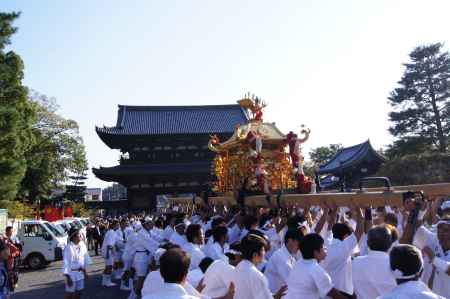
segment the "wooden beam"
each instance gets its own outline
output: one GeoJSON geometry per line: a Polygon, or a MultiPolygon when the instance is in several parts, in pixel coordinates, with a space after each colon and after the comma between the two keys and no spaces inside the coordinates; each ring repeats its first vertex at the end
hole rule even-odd
{"type": "MultiPolygon", "coordinates": [[[[353,204],[359,207],[382,207],[386,206],[399,207],[403,205],[403,193],[406,191],[424,191],[426,197],[432,200],[450,196],[450,183],[440,183],[438,184],[431,184],[393,187],[390,191],[386,191],[382,188],[371,188],[362,191],[343,193],[335,193],[327,192],[316,194],[286,194],[281,196],[280,204],[284,207],[296,205],[300,207],[317,205],[320,206],[349,206],[353,204]]],[[[245,198],[245,205],[252,207],[265,207],[269,206],[265,195],[257,195],[253,196],[249,196],[245,198]]],[[[209,205],[223,205],[232,206],[237,204],[236,199],[231,195],[216,197],[209,197],[209,205]]],[[[192,204],[192,198],[179,198],[175,199],[171,199],[171,202],[179,204],[192,204]]],[[[272,195],[271,206],[276,207],[277,205],[276,195],[272,195]]],[[[200,197],[196,197],[196,204],[202,205],[203,201],[200,197]]]]}

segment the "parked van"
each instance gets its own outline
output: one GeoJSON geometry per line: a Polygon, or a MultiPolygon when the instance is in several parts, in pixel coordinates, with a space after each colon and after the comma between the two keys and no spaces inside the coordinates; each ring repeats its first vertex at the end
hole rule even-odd
{"type": "Polygon", "coordinates": [[[23,248],[22,256],[26,264],[32,269],[40,269],[51,262],[63,259],[62,258],[63,250],[67,243],[67,234],[66,236],[51,223],[43,220],[29,220],[20,222],[18,225],[17,235],[22,244],[23,248]]]}

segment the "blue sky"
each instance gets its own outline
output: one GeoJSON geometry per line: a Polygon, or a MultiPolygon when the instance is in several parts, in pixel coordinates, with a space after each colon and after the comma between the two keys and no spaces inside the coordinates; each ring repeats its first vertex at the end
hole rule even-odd
{"type": "MultiPolygon", "coordinates": [[[[19,31],[13,39],[12,49],[21,55],[25,63],[25,84],[43,94],[56,97],[62,115],[78,121],[87,149],[89,167],[116,165],[119,153],[106,147],[94,132],[95,125],[114,125],[118,104],[141,105],[190,105],[234,103],[248,90],[269,102],[265,119],[276,122],[282,131],[299,130],[301,124],[307,124],[313,131],[304,150],[332,143],[352,145],[370,138],[376,148],[390,144],[387,96],[399,80],[410,51],[417,45],[440,41],[450,45],[450,1],[377,0],[293,1],[197,1],[179,0],[143,1],[89,0],[67,1],[23,0],[19,1],[1,0],[0,11],[21,11],[22,15],[17,24],[19,31]]],[[[90,175],[88,185],[94,187],[108,185],[90,175]]]]}

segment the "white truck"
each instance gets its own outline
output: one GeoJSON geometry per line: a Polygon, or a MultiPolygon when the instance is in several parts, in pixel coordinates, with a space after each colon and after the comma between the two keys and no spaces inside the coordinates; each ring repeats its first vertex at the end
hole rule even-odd
{"type": "Polygon", "coordinates": [[[18,224],[17,236],[23,245],[22,258],[27,265],[32,269],[40,269],[51,262],[63,259],[62,258],[63,250],[67,243],[67,235],[65,235],[55,228],[53,224],[47,221],[39,220],[26,220],[28,221],[23,221],[18,224]]]}

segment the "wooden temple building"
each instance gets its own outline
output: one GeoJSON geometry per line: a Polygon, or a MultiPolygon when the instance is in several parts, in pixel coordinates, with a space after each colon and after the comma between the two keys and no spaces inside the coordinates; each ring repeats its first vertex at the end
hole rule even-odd
{"type": "Polygon", "coordinates": [[[213,179],[212,162],[216,154],[208,149],[208,142],[213,134],[224,140],[230,138],[234,132],[237,124],[246,124],[249,118],[246,110],[237,105],[181,106],[127,106],[119,105],[117,124],[113,127],[96,127],[96,131],[101,140],[110,148],[120,150],[121,154],[118,166],[93,168],[93,173],[101,180],[120,183],[127,188],[128,202],[128,209],[154,209],[156,205],[156,199],[158,195],[170,195],[188,193],[194,193],[199,194],[213,179]]]}
{"type": "Polygon", "coordinates": [[[328,175],[320,183],[321,188],[330,189],[337,187],[343,191],[347,190],[355,186],[361,178],[375,174],[383,163],[385,162],[385,158],[375,151],[371,145],[369,139],[366,142],[342,149],[337,152],[335,156],[326,163],[320,166],[317,175],[328,175]]]}

